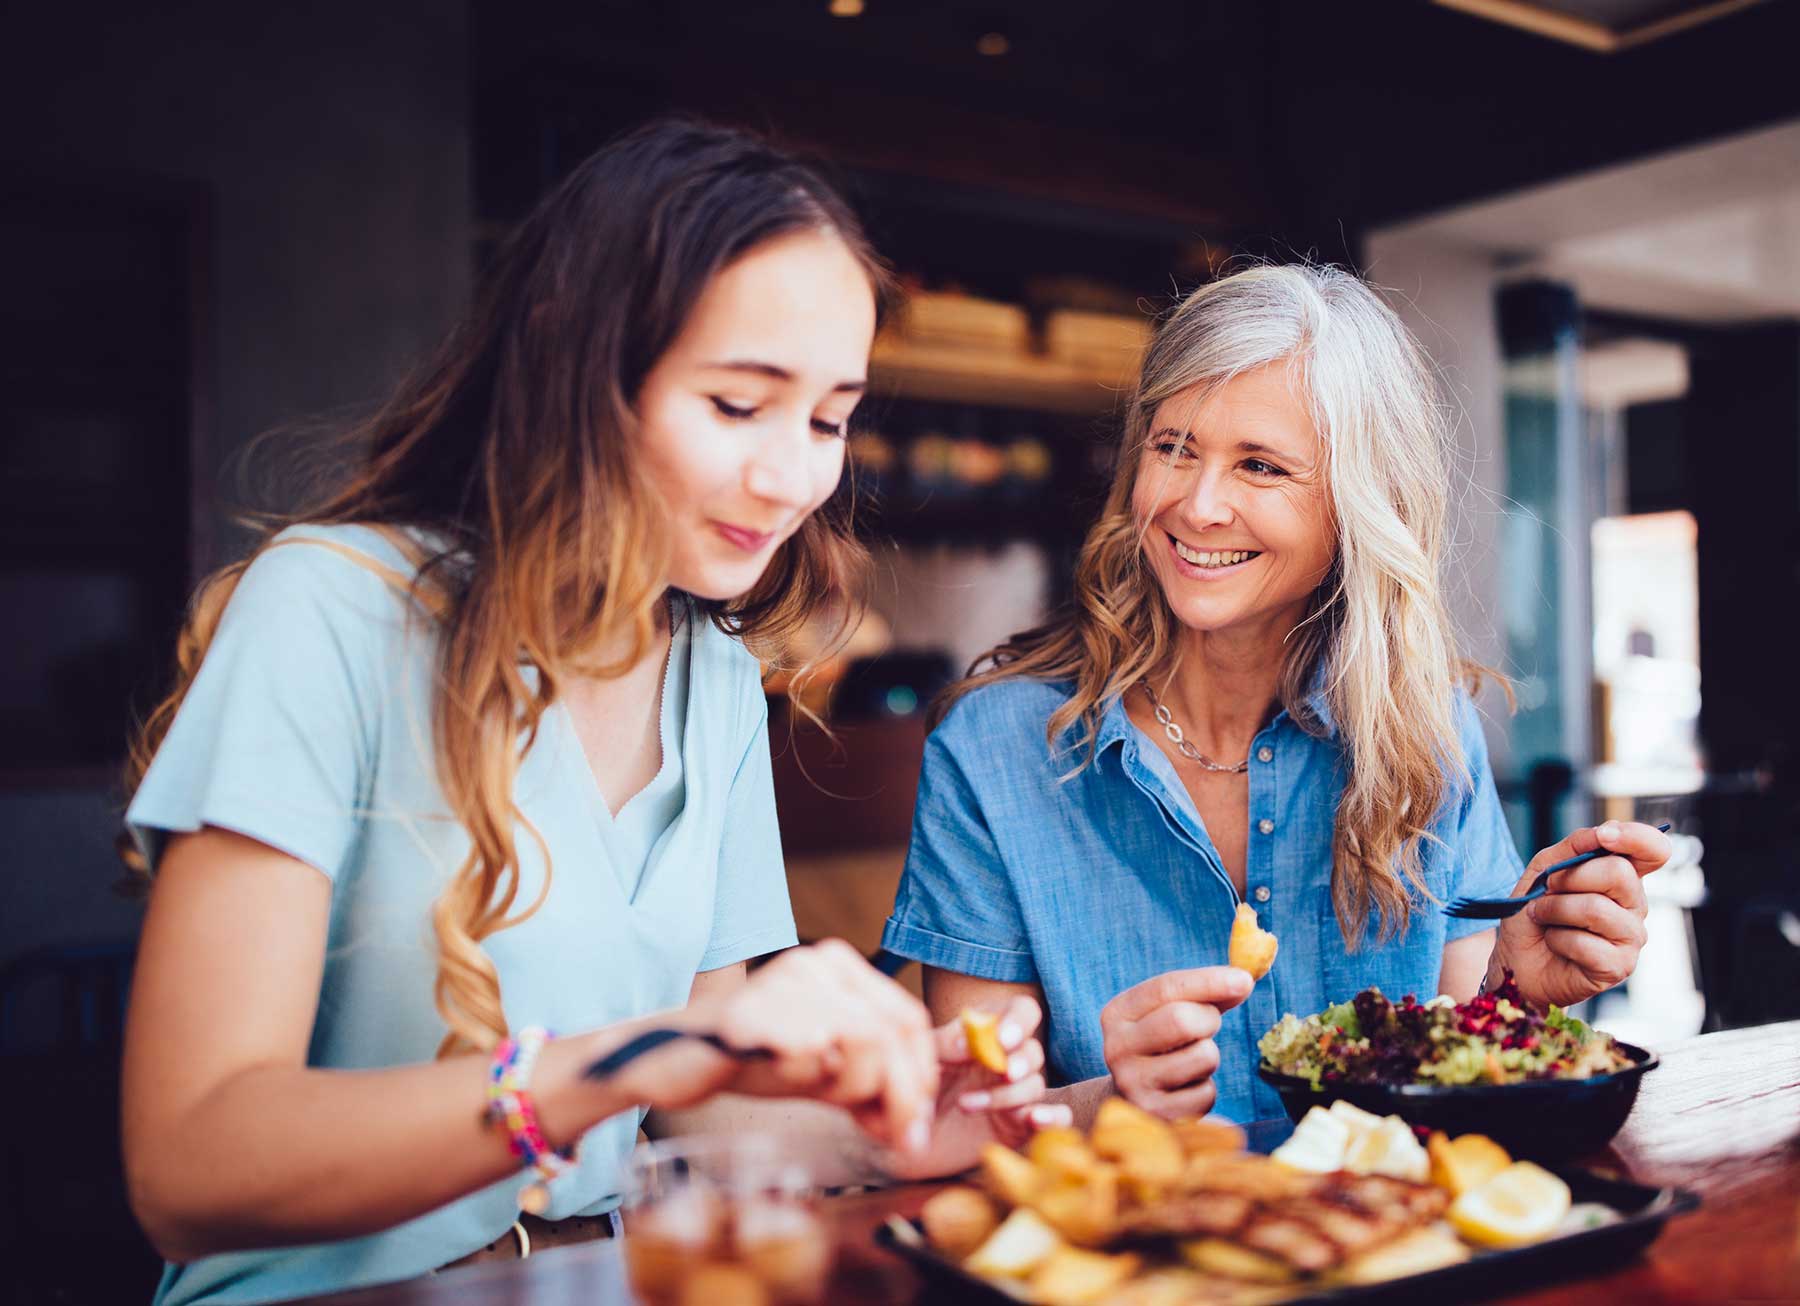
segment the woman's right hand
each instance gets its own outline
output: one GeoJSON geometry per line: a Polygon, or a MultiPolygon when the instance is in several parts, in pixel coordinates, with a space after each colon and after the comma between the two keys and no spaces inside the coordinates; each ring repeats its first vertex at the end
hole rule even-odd
{"type": "Polygon", "coordinates": [[[733,1048],[768,1050],[767,1060],[739,1061],[687,1039],[627,1066],[620,1079],[651,1105],[667,1109],[692,1105],[722,1090],[758,1096],[810,1098],[845,1108],[866,1131],[887,1147],[907,1152],[920,1150],[929,1140],[939,1082],[939,1058],[924,1005],[876,970],[848,943],[831,940],[782,952],[724,993],[689,1004],[676,1023],[717,1034],[733,1048]]]}
{"type": "Polygon", "coordinates": [[[1166,1119],[1198,1117],[1210,1110],[1218,1096],[1212,1078],[1220,1060],[1214,1037],[1221,1026],[1221,1013],[1246,999],[1255,983],[1246,971],[1225,965],[1166,972],[1144,981],[1116,995],[1102,1010],[1103,1053],[1118,1094],[1137,1106],[1166,1119]]]}

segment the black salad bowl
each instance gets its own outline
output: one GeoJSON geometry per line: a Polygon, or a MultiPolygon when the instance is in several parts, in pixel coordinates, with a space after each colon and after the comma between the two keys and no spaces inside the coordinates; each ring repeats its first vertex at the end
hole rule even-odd
{"type": "Polygon", "coordinates": [[[1310,1108],[1342,1099],[1378,1115],[1398,1115],[1412,1125],[1456,1136],[1477,1132],[1491,1137],[1515,1156],[1564,1162],[1604,1147],[1623,1125],[1632,1108],[1643,1076],[1657,1066],[1659,1058],[1645,1049],[1621,1042],[1617,1046],[1633,1063],[1620,1070],[1583,1079],[1544,1079],[1504,1085],[1330,1084],[1316,1090],[1307,1079],[1278,1072],[1264,1063],[1257,1074],[1278,1091],[1288,1116],[1297,1123],[1310,1108]]]}

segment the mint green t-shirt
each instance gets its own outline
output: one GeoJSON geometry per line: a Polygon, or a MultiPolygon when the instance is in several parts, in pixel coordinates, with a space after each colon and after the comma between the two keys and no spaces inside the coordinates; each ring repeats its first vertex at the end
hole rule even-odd
{"type": "MultiPolygon", "coordinates": [[[[437,643],[433,618],[388,580],[320,541],[335,542],[407,576],[412,564],[380,533],[361,527],[298,527],[284,532],[245,572],[189,692],[126,815],[130,829],[153,864],[169,833],[219,826],[254,838],[311,865],[332,882],[327,954],[307,1064],[344,1070],[429,1062],[446,1030],[432,1000],[436,961],[428,910],[469,847],[437,784],[430,723],[437,643]]],[[[576,1032],[683,1004],[696,974],[795,944],[774,806],[765,702],[754,657],[705,619],[687,616],[676,626],[663,705],[664,769],[642,802],[608,813],[565,709],[553,705],[518,773],[516,800],[549,847],[554,875],[541,910],[483,944],[498,970],[508,1023],[576,1032]]],[[[516,1217],[520,1178],[514,1177],[380,1234],[325,1244],[224,1254],[165,1269],[158,1306],[195,1302],[261,1302],[407,1278],[451,1261],[498,1237],[516,1217]]],[[[577,1167],[552,1184],[549,1219],[616,1206],[621,1164],[634,1143],[639,1117],[630,1112],[600,1124],[583,1138],[577,1167]]],[[[521,904],[536,899],[546,870],[533,840],[520,832],[521,904]]]]}

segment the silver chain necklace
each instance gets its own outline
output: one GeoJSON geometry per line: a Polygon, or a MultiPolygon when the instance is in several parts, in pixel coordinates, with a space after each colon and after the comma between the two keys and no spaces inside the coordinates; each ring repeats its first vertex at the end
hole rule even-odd
{"type": "Polygon", "coordinates": [[[1203,754],[1187,739],[1181,726],[1175,722],[1171,712],[1158,698],[1148,681],[1142,681],[1141,685],[1152,706],[1156,719],[1163,727],[1168,737],[1182,756],[1208,771],[1223,774],[1237,774],[1247,772],[1249,757],[1235,765],[1226,765],[1218,763],[1203,754]]]}

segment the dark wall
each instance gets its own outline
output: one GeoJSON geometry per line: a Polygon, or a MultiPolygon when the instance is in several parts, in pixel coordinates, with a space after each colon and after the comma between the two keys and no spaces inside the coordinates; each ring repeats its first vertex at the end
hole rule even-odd
{"type": "Polygon", "coordinates": [[[1701,729],[1710,769],[1718,774],[1771,765],[1788,788],[1800,787],[1800,705],[1785,688],[1792,614],[1800,607],[1800,324],[1785,323],[1710,333],[1691,347],[1691,386],[1683,414],[1689,505],[1697,516],[1702,690],[1701,729]]]}
{"type": "MultiPolygon", "coordinates": [[[[246,442],[280,423],[372,400],[445,329],[467,300],[472,258],[467,11],[447,0],[248,6],[209,2],[171,6],[39,6],[9,22],[0,46],[0,167],[196,191],[211,210],[200,333],[210,360],[201,396],[204,477],[217,492],[201,531],[215,559],[236,544],[227,516],[241,496],[233,468],[246,442]]],[[[52,788],[0,788],[0,961],[30,947],[134,934],[138,910],[107,892],[118,868],[109,850],[118,817],[115,792],[97,777],[52,788]]]]}
{"type": "MultiPolygon", "coordinates": [[[[1800,82],[1790,65],[1800,42],[1800,4],[1767,3],[1623,54],[1595,54],[1416,0],[1161,0],[1121,7],[1076,0],[969,7],[942,0],[870,5],[861,19],[832,19],[823,3],[750,7],[723,0],[675,0],[655,7],[624,0],[476,0],[480,208],[495,220],[516,216],[547,180],[618,128],[648,113],[685,109],[778,130],[859,167],[1010,193],[1047,207],[1138,216],[1167,233],[1276,254],[1292,250],[1353,258],[1364,231],[1386,222],[1768,124],[1800,114],[1800,82]],[[1005,29],[1013,49],[998,60],[977,55],[973,39],[986,26],[1005,29]]],[[[1089,236],[1105,235],[1102,218],[1090,216],[1089,236]]]]}

